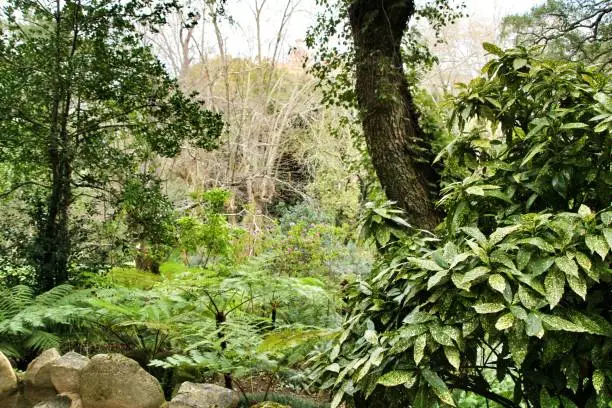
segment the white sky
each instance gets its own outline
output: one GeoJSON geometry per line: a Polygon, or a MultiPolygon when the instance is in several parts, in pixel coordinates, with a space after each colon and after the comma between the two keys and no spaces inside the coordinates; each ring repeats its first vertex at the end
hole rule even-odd
{"type": "MultiPolygon", "coordinates": [[[[256,48],[254,39],[255,25],[252,11],[252,6],[255,0],[239,0],[235,2],[229,2],[228,13],[236,22],[236,26],[226,31],[226,43],[229,54],[246,57],[254,57],[256,48]]],[[[506,15],[525,12],[535,5],[543,2],[543,0],[465,0],[467,12],[470,16],[499,21],[506,15]]],[[[301,0],[296,12],[291,18],[284,42],[283,53],[286,54],[290,47],[303,40],[307,29],[315,21],[316,11],[315,0],[301,0]]],[[[287,0],[267,0],[262,16],[262,33],[264,50],[269,47],[270,51],[263,54],[270,54],[278,28],[280,17],[287,0]]]]}

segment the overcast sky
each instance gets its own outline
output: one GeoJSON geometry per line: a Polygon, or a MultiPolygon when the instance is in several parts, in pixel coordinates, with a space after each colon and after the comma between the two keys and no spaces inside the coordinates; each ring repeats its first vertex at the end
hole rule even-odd
{"type": "MultiPolygon", "coordinates": [[[[246,57],[254,57],[256,48],[254,35],[255,29],[252,7],[254,0],[241,0],[229,3],[228,12],[237,23],[231,30],[227,29],[226,44],[230,54],[246,57]]],[[[502,17],[509,14],[522,13],[528,11],[533,6],[543,2],[543,0],[465,0],[468,14],[472,16],[495,21],[500,21],[502,17]]],[[[300,5],[291,19],[286,35],[283,50],[285,54],[289,48],[304,39],[306,30],[314,21],[316,13],[315,0],[301,0],[300,5]]],[[[287,0],[267,0],[262,16],[262,29],[264,48],[272,48],[282,12],[287,0]]],[[[263,52],[268,55],[272,52],[263,52]]]]}

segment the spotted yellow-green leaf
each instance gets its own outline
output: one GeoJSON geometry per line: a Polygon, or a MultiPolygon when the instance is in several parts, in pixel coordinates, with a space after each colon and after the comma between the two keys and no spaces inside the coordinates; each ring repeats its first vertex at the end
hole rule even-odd
{"type": "Polygon", "coordinates": [[[503,240],[506,236],[519,229],[521,227],[518,225],[513,225],[515,226],[502,227],[498,228],[490,235],[489,239],[489,243],[492,245],[496,244],[503,240]]]}
{"type": "Polygon", "coordinates": [[[485,236],[478,228],[472,227],[462,227],[461,230],[476,240],[479,244],[484,245],[487,241],[487,240],[485,236]]]}
{"type": "Polygon", "coordinates": [[[555,307],[559,302],[564,294],[565,280],[565,275],[557,268],[551,268],[548,272],[544,281],[544,285],[545,289],[546,297],[551,309],[555,307]]]}
{"type": "Polygon", "coordinates": [[[515,318],[513,314],[512,313],[508,313],[503,315],[496,321],[495,328],[500,331],[505,330],[513,326],[515,318]]]}
{"type": "Polygon", "coordinates": [[[523,67],[527,65],[527,60],[523,58],[515,58],[513,62],[513,66],[514,70],[518,70],[523,67]]]}
{"type": "Polygon", "coordinates": [[[575,259],[580,266],[581,267],[586,271],[590,271],[592,267],[592,263],[589,257],[583,253],[581,252],[575,251],[573,254],[575,259]]]}
{"type": "Polygon", "coordinates": [[[600,214],[601,219],[604,225],[607,226],[611,224],[612,224],[612,211],[607,211],[600,214]]]}
{"type": "Polygon", "coordinates": [[[331,408],[337,408],[340,404],[344,395],[344,391],[343,390],[339,390],[334,396],[330,405],[331,408]]]}
{"type": "Polygon", "coordinates": [[[465,338],[480,326],[478,319],[472,319],[468,321],[463,323],[462,328],[462,333],[465,338]]]}
{"type": "Polygon", "coordinates": [[[332,362],[336,359],[340,352],[340,344],[336,344],[332,349],[330,353],[330,361],[332,361],[332,362]]]}
{"type": "Polygon", "coordinates": [[[527,318],[526,323],[526,332],[528,336],[536,336],[534,337],[542,338],[545,332],[542,323],[542,321],[539,316],[534,313],[530,313],[527,318]]]}
{"type": "Polygon", "coordinates": [[[497,56],[501,57],[505,55],[503,50],[497,46],[491,43],[485,42],[483,44],[483,48],[488,52],[497,56]]]}
{"type": "Polygon", "coordinates": [[[565,123],[561,125],[560,129],[567,130],[580,129],[584,129],[589,128],[589,125],[584,123],[578,122],[573,122],[571,123],[565,123]]]}
{"type": "Polygon", "coordinates": [[[521,302],[526,308],[531,310],[539,308],[543,300],[532,290],[528,288],[523,285],[519,285],[518,295],[521,302]]]}
{"type": "Polygon", "coordinates": [[[447,346],[453,346],[453,342],[451,337],[447,331],[441,326],[437,325],[430,326],[430,333],[435,342],[442,345],[447,346]]]}
{"type": "Polygon", "coordinates": [[[542,314],[540,317],[543,323],[547,325],[549,330],[556,330],[572,332],[586,332],[585,329],[569,321],[558,316],[552,315],[546,315],[542,314]]]}
{"type": "Polygon", "coordinates": [[[457,370],[459,370],[460,366],[460,354],[458,350],[454,347],[445,346],[444,348],[444,352],[447,359],[450,364],[457,370]]]}
{"type": "Polygon", "coordinates": [[[612,248],[612,228],[606,228],[603,230],[603,234],[605,239],[607,243],[609,248],[612,248]]]}
{"type": "Polygon", "coordinates": [[[364,336],[365,340],[374,345],[378,344],[378,337],[376,331],[372,330],[366,330],[364,334],[364,336]]]}
{"type": "Polygon", "coordinates": [[[578,276],[578,266],[574,260],[569,257],[570,256],[565,255],[560,257],[555,258],[555,263],[559,269],[565,273],[565,274],[570,275],[576,277],[578,276]]]}
{"type": "Polygon", "coordinates": [[[429,259],[424,259],[412,257],[407,258],[407,260],[416,267],[431,271],[440,271],[444,269],[439,265],[435,262],[429,259]]]}
{"type": "Polygon", "coordinates": [[[522,270],[526,268],[529,263],[531,258],[532,252],[525,248],[526,247],[521,247],[517,253],[516,260],[517,266],[519,270],[522,270]]]}
{"type": "Polygon", "coordinates": [[[580,216],[585,217],[592,215],[592,210],[587,206],[583,204],[579,206],[578,213],[580,216]]]}
{"type": "Polygon", "coordinates": [[[594,388],[598,394],[600,394],[603,388],[605,381],[605,375],[603,371],[599,369],[598,369],[593,372],[592,377],[592,383],[594,388]]]}
{"type": "Polygon", "coordinates": [[[462,284],[466,284],[471,282],[490,272],[489,268],[484,266],[480,266],[471,270],[466,273],[465,274],[462,281],[462,284]]]}
{"type": "Polygon", "coordinates": [[[530,238],[525,238],[517,241],[517,243],[522,244],[528,244],[536,247],[544,251],[549,252],[554,252],[554,247],[549,243],[543,239],[539,237],[534,237],[530,238]]]}
{"type": "Polygon", "coordinates": [[[532,276],[539,276],[545,272],[553,265],[555,261],[555,257],[539,257],[532,260],[529,265],[529,271],[532,276]]]}
{"type": "Polygon", "coordinates": [[[608,251],[608,244],[602,236],[596,235],[586,235],[585,242],[591,253],[596,253],[602,258],[600,259],[605,259],[608,251]]]}
{"type": "Polygon", "coordinates": [[[413,351],[413,355],[415,363],[418,366],[422,359],[423,358],[426,345],[427,334],[423,333],[425,334],[423,334],[416,338],[413,351]]]}
{"type": "Polygon", "coordinates": [[[400,337],[405,338],[411,338],[422,334],[423,333],[427,331],[427,326],[423,324],[407,324],[409,325],[404,325],[399,329],[399,333],[400,337]]]}
{"type": "Polygon", "coordinates": [[[584,300],[586,300],[587,288],[586,282],[584,278],[580,276],[576,277],[572,276],[566,276],[568,284],[569,284],[570,288],[584,300]]]}
{"type": "Polygon", "coordinates": [[[495,290],[503,294],[506,287],[507,283],[505,279],[502,275],[498,274],[494,274],[494,275],[489,276],[488,281],[490,286],[495,290]]]}
{"type": "Polygon", "coordinates": [[[525,358],[527,353],[528,345],[529,340],[524,330],[525,326],[522,321],[518,321],[510,330],[508,338],[508,342],[511,355],[513,360],[517,365],[517,366],[521,366],[525,358]]]}
{"type": "Polygon", "coordinates": [[[504,309],[505,309],[505,305],[501,303],[480,303],[473,306],[473,307],[477,313],[482,314],[496,313],[504,309]]]}
{"type": "Polygon", "coordinates": [[[449,274],[449,270],[443,270],[438,272],[433,275],[428,279],[427,290],[431,290],[434,287],[445,277],[449,274]]]}
{"type": "Polygon", "coordinates": [[[403,384],[412,382],[416,376],[414,372],[410,371],[399,370],[395,370],[390,372],[386,373],[378,379],[377,383],[382,385],[386,387],[392,387],[403,384]]]}
{"type": "Polygon", "coordinates": [[[424,369],[420,372],[422,376],[432,388],[437,397],[444,403],[454,407],[456,406],[454,400],[450,391],[442,379],[434,372],[429,369],[424,369]]]}

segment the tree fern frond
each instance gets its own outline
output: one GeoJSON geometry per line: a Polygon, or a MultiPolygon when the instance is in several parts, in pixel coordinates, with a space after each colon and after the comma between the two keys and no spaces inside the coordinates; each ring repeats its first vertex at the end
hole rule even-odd
{"type": "Polygon", "coordinates": [[[43,351],[50,348],[59,347],[60,343],[60,338],[53,334],[42,330],[38,330],[33,332],[31,336],[29,337],[25,343],[25,346],[36,351],[43,351]]]}
{"type": "Polygon", "coordinates": [[[42,306],[55,306],[63,299],[72,293],[74,289],[71,285],[63,284],[65,285],[60,285],[53,288],[52,289],[37,296],[35,302],[42,306]]]}

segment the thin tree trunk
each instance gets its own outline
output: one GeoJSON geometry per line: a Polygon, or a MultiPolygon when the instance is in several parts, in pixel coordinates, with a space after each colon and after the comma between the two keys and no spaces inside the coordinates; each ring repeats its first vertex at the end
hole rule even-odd
{"type": "Polygon", "coordinates": [[[418,119],[403,68],[400,45],[409,20],[414,12],[414,0],[354,0],[349,9],[352,32],[356,54],[356,94],[368,150],[378,177],[388,198],[396,202],[399,207],[406,211],[406,218],[414,227],[432,230],[440,222],[440,215],[435,207],[438,177],[431,165],[431,152],[427,141],[418,123],[418,119]]]}
{"type": "Polygon", "coordinates": [[[46,291],[68,280],[68,264],[70,255],[69,208],[72,201],[72,190],[71,186],[72,176],[70,139],[67,129],[67,123],[71,100],[71,95],[61,75],[61,62],[63,58],[61,50],[62,35],[61,30],[61,3],[57,0],[55,15],[55,39],[56,43],[53,91],[54,96],[51,108],[49,141],[47,148],[48,157],[51,174],[51,190],[46,202],[46,212],[40,226],[37,247],[38,281],[41,290],[46,291]]]}

